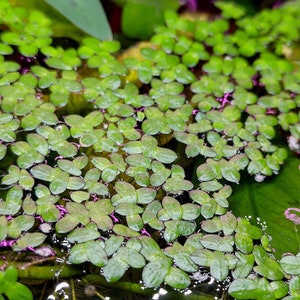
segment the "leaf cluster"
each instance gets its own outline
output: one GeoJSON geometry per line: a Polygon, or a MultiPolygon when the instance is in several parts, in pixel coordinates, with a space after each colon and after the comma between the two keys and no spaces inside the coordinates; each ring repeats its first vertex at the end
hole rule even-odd
{"type": "Polygon", "coordinates": [[[239,299],[260,298],[266,293],[273,299],[298,296],[300,266],[299,255],[288,255],[277,261],[270,254],[269,240],[262,230],[243,218],[238,218],[231,213],[229,199],[233,185],[239,183],[244,171],[258,180],[278,173],[287,156],[286,150],[278,141],[280,131],[298,141],[300,137],[299,114],[299,69],[286,54],[299,40],[298,7],[291,2],[271,11],[263,11],[251,19],[240,17],[241,10],[232,11],[222,2],[216,2],[223,11],[223,17],[208,21],[184,19],[172,11],[165,14],[165,26],[157,27],[150,46],[142,47],[138,57],[119,57],[120,45],[118,41],[102,41],[86,36],[82,37],[78,49],[54,45],[51,36],[51,20],[36,11],[29,12],[11,6],[9,1],[1,1],[1,21],[7,29],[1,32],[0,57],[2,61],[0,87],[0,157],[2,170],[0,212],[0,242],[13,241],[12,249],[18,251],[36,247],[55,236],[65,240],[70,247],[68,262],[75,264],[89,262],[102,269],[104,277],[111,282],[121,279],[128,268],[140,269],[145,287],[157,287],[164,283],[182,290],[195,282],[195,274],[203,267],[209,269],[212,276],[219,281],[232,278],[228,293],[239,299]],[[49,234],[40,228],[46,222],[50,228],[49,234]],[[232,30],[229,23],[235,18],[236,29],[232,30]]]}

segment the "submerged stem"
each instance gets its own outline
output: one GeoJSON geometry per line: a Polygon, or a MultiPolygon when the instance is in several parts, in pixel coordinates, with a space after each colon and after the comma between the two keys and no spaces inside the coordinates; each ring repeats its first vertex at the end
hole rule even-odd
{"type": "MultiPolygon", "coordinates": [[[[79,276],[84,274],[84,271],[81,269],[71,265],[55,266],[36,266],[32,265],[30,266],[29,267],[27,263],[11,263],[8,265],[14,266],[18,271],[19,277],[21,278],[32,279],[46,279],[51,280],[55,278],[59,275],[59,278],[70,278],[75,276],[79,276]]],[[[4,261],[0,261],[0,267],[6,263],[4,261]]]]}

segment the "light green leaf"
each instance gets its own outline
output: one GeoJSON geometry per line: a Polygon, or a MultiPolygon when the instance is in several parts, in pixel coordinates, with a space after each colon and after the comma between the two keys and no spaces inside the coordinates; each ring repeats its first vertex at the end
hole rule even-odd
{"type": "Polygon", "coordinates": [[[152,157],[163,163],[168,164],[173,162],[177,159],[177,155],[173,150],[165,148],[161,148],[159,147],[152,153],[152,157]]]}
{"type": "Polygon", "coordinates": [[[124,274],[128,268],[128,264],[118,255],[116,255],[109,259],[107,263],[103,268],[103,275],[108,282],[115,282],[119,280],[124,274]]]}
{"type": "Polygon", "coordinates": [[[204,247],[212,250],[216,250],[224,252],[232,252],[233,250],[233,239],[232,241],[227,237],[219,237],[221,236],[210,234],[212,235],[207,235],[201,238],[200,242],[204,247]]]}
{"type": "Polygon", "coordinates": [[[127,247],[120,247],[117,252],[117,256],[118,254],[130,267],[135,268],[140,268],[144,267],[145,263],[146,263],[144,258],[137,250],[130,248],[126,246],[127,247]]]}
{"type": "Polygon", "coordinates": [[[6,239],[7,235],[7,220],[5,216],[0,216],[0,241],[2,241],[6,239]]]}
{"type": "Polygon", "coordinates": [[[29,144],[40,153],[43,155],[47,155],[49,152],[49,146],[45,138],[44,138],[40,135],[32,133],[30,134],[28,134],[26,138],[29,144]]]}
{"type": "Polygon", "coordinates": [[[60,170],[59,168],[55,168],[53,174],[53,178],[49,186],[51,192],[55,195],[57,195],[63,193],[67,188],[67,187],[69,180],[69,174],[65,172],[60,170]]]}
{"type": "Polygon", "coordinates": [[[68,214],[56,222],[55,227],[57,232],[60,233],[66,233],[72,231],[79,223],[78,217],[68,214]]]}
{"type": "Polygon", "coordinates": [[[288,255],[281,258],[280,263],[281,268],[287,273],[293,275],[300,275],[300,256],[296,256],[288,255]]]}
{"type": "Polygon", "coordinates": [[[77,242],[78,243],[82,243],[87,241],[94,240],[100,237],[100,234],[96,225],[97,224],[91,223],[90,223],[85,226],[86,227],[81,228],[77,228],[70,233],[67,238],[69,242],[73,243],[77,242]]]}
{"type": "Polygon", "coordinates": [[[14,251],[20,251],[28,247],[36,247],[43,243],[47,236],[45,234],[37,232],[33,233],[28,233],[30,232],[26,233],[12,246],[12,247],[14,251]]]}
{"type": "Polygon", "coordinates": [[[268,291],[264,291],[259,284],[257,280],[245,278],[238,278],[231,283],[228,291],[231,296],[238,299],[259,299],[268,293],[268,291]]]}
{"type": "Polygon", "coordinates": [[[89,199],[90,197],[89,193],[88,193],[84,191],[75,191],[70,194],[72,200],[78,203],[80,203],[89,199]]]}
{"type": "Polygon", "coordinates": [[[81,170],[77,167],[76,166],[73,162],[65,159],[61,159],[57,161],[57,164],[60,169],[72,175],[79,176],[81,175],[81,170]]]}
{"type": "Polygon", "coordinates": [[[164,255],[160,247],[157,243],[156,241],[149,237],[145,236],[141,236],[138,238],[142,244],[142,248],[140,251],[141,254],[149,261],[155,261],[159,258],[164,258],[164,255]]]}
{"type": "Polygon", "coordinates": [[[105,250],[108,256],[109,256],[116,252],[122,244],[124,240],[125,239],[121,236],[114,235],[110,235],[110,236],[105,242],[105,250]]]}
{"type": "Polygon", "coordinates": [[[221,281],[225,279],[227,277],[229,269],[228,262],[223,252],[215,251],[212,257],[212,258],[210,266],[210,272],[213,277],[218,280],[221,281]]]}
{"type": "Polygon", "coordinates": [[[171,259],[166,257],[166,258],[159,259],[151,262],[146,265],[143,270],[142,274],[142,278],[144,283],[146,287],[157,287],[161,285],[165,279],[166,276],[170,268],[172,263],[171,259]]]}
{"type": "Polygon", "coordinates": [[[164,280],[166,284],[167,284],[172,287],[178,289],[183,289],[189,286],[191,282],[191,281],[187,273],[180,269],[179,268],[171,267],[166,275],[164,280]]]}
{"type": "Polygon", "coordinates": [[[141,188],[137,190],[136,189],[137,199],[137,203],[142,204],[148,204],[154,200],[157,192],[154,189],[150,188],[141,188]]]}
{"type": "Polygon", "coordinates": [[[124,225],[120,224],[116,224],[115,226],[114,224],[113,230],[116,234],[127,237],[136,237],[140,235],[140,233],[132,229],[127,227],[124,225]]]}

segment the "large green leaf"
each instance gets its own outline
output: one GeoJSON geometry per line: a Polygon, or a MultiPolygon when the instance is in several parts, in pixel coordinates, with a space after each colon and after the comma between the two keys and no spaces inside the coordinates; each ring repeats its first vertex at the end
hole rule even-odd
{"type": "Polygon", "coordinates": [[[68,19],[78,27],[89,34],[99,39],[103,40],[112,38],[112,33],[104,11],[101,4],[98,0],[90,0],[86,2],[79,0],[59,1],[61,0],[45,0],[46,2],[57,10],[68,19]]]}
{"type": "Polygon", "coordinates": [[[167,9],[176,10],[179,6],[179,2],[172,0],[165,0],[159,1],[145,0],[139,1],[131,0],[127,1],[123,9],[122,22],[122,29],[124,33],[130,37],[135,38],[139,38],[146,39],[150,37],[153,32],[155,26],[163,24],[164,15],[164,11],[167,9]]]}
{"type": "Polygon", "coordinates": [[[286,252],[299,253],[299,236],[297,239],[297,232],[292,221],[286,219],[284,215],[285,210],[290,207],[300,207],[300,201],[299,197],[300,191],[299,183],[300,181],[299,164],[300,162],[298,158],[290,156],[283,168],[278,175],[266,180],[262,183],[258,183],[251,179],[242,180],[239,186],[234,186],[234,191],[230,199],[230,208],[236,216],[251,216],[254,225],[258,219],[261,222],[266,222],[267,228],[267,233],[272,237],[271,246],[276,250],[275,255],[279,257],[286,252]]]}

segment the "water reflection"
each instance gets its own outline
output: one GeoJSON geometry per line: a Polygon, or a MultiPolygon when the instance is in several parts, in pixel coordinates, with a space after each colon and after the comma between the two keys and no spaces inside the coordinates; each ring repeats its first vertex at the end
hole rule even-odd
{"type": "Polygon", "coordinates": [[[96,284],[89,284],[80,280],[63,281],[55,284],[47,298],[42,298],[48,300],[82,300],[80,299],[101,300],[175,300],[218,300],[231,299],[227,296],[223,296],[226,294],[221,292],[217,295],[216,294],[217,287],[221,284],[216,282],[211,278],[205,283],[196,283],[190,288],[183,291],[177,291],[164,286],[158,289],[152,290],[151,294],[146,295],[146,294],[131,293],[131,292],[118,289],[104,287],[96,284]]]}

